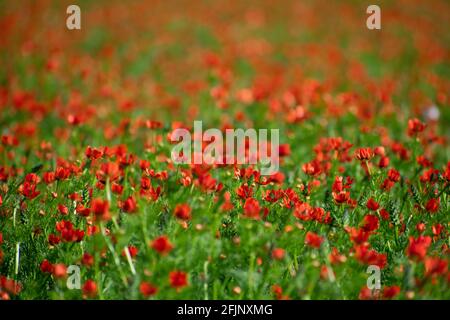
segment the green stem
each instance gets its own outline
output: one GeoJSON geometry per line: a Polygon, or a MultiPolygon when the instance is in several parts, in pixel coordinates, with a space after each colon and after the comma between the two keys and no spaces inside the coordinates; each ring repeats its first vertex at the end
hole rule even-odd
{"type": "Polygon", "coordinates": [[[19,241],[16,245],[16,249],[15,264],[15,275],[17,275],[19,271],[20,257],[20,243],[19,241]]]}

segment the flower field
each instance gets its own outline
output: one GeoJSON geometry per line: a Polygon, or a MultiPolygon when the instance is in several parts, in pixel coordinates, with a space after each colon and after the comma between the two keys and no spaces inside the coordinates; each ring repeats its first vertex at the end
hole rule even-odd
{"type": "MultiPolygon", "coordinates": [[[[68,1],[0,1],[0,299],[450,299],[450,145],[450,3],[446,1],[377,1],[381,9],[381,31],[366,28],[368,2],[360,1],[290,1],[286,0],[216,1],[77,1],[81,11],[81,30],[66,29],[68,1]],[[193,132],[194,121],[202,121],[204,129],[277,129],[279,133],[279,169],[271,175],[262,175],[260,164],[176,164],[172,159],[174,130],[183,128],[193,132]]],[[[206,148],[208,143],[196,134],[191,136],[206,148]]]]}

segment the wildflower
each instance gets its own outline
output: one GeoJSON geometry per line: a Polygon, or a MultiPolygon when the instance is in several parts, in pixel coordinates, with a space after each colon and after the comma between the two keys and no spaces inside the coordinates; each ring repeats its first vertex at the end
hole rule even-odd
{"type": "Polygon", "coordinates": [[[378,291],[376,291],[369,289],[366,285],[362,288],[361,289],[358,298],[361,300],[370,300],[378,298],[378,291]]]}
{"type": "Polygon", "coordinates": [[[115,194],[121,195],[123,191],[124,187],[121,185],[115,182],[114,181],[111,185],[111,191],[115,194]]]}
{"type": "Polygon", "coordinates": [[[40,270],[44,273],[53,273],[54,267],[47,259],[45,259],[41,262],[40,266],[40,270]]]}
{"type": "Polygon", "coordinates": [[[169,275],[169,279],[171,287],[178,289],[179,289],[188,285],[187,276],[187,275],[185,272],[181,271],[171,271],[169,275]]]}
{"type": "Polygon", "coordinates": [[[62,278],[66,277],[67,273],[67,269],[65,265],[60,263],[59,264],[55,264],[53,267],[53,272],[52,272],[54,277],[57,278],[62,278]]]}
{"type": "Polygon", "coordinates": [[[363,244],[355,245],[354,248],[355,254],[355,258],[360,262],[367,265],[376,265],[380,267],[380,268],[384,268],[386,266],[387,260],[387,256],[384,254],[379,253],[376,251],[370,248],[369,244],[365,243],[363,244]]]}
{"type": "Polygon", "coordinates": [[[92,148],[91,146],[88,146],[86,149],[85,153],[86,157],[90,159],[91,161],[96,160],[102,157],[103,155],[103,151],[96,148],[92,148]]]}
{"type": "Polygon", "coordinates": [[[67,215],[68,213],[69,212],[67,207],[61,204],[58,204],[58,210],[61,215],[67,215]]]}
{"type": "Polygon", "coordinates": [[[392,168],[388,170],[388,179],[393,182],[396,182],[400,181],[400,174],[396,169],[392,168]]]}
{"type": "Polygon", "coordinates": [[[128,213],[132,213],[136,212],[137,207],[136,200],[135,201],[134,197],[130,196],[122,203],[122,207],[121,207],[124,212],[128,213]]]}
{"type": "Polygon", "coordinates": [[[369,210],[377,211],[379,208],[379,203],[377,202],[372,198],[370,198],[367,202],[367,204],[366,205],[369,210]]]}
{"type": "Polygon", "coordinates": [[[97,294],[97,285],[92,279],[88,279],[83,285],[82,287],[82,291],[84,295],[91,298],[95,297],[97,294]]]}
{"type": "MultiPolygon", "coordinates": [[[[138,248],[132,245],[131,245],[127,247],[128,249],[129,255],[130,253],[131,258],[133,258],[137,255],[139,251],[138,248]]],[[[125,251],[126,249],[125,248],[122,252],[122,256],[125,257],[126,255],[126,251],[125,251]]]]}
{"type": "Polygon", "coordinates": [[[363,227],[362,228],[367,232],[371,232],[378,229],[379,225],[379,220],[377,216],[375,215],[369,214],[364,217],[363,227]]]}
{"type": "Polygon", "coordinates": [[[252,198],[248,198],[245,202],[244,207],[244,215],[247,217],[255,219],[259,219],[260,218],[259,214],[261,209],[259,203],[256,199],[252,198]]]}
{"type": "Polygon", "coordinates": [[[425,274],[426,276],[437,275],[444,275],[447,273],[448,267],[447,261],[439,258],[440,257],[427,257],[424,262],[425,268],[425,274]]]}
{"type": "Polygon", "coordinates": [[[367,161],[373,158],[374,154],[371,148],[367,147],[369,148],[359,148],[355,153],[355,157],[360,161],[367,161]]]}
{"type": "Polygon", "coordinates": [[[291,149],[289,144],[283,144],[279,145],[279,155],[280,157],[289,156],[291,153],[291,149]]]}
{"type": "Polygon", "coordinates": [[[419,233],[423,233],[425,231],[426,227],[425,223],[421,222],[420,222],[416,225],[416,229],[419,233]]]}
{"type": "Polygon", "coordinates": [[[349,228],[346,230],[349,234],[350,238],[350,240],[356,244],[362,244],[366,242],[367,242],[368,239],[370,235],[371,234],[362,228],[358,229],[354,228],[349,228]]]}
{"type": "Polygon", "coordinates": [[[90,254],[86,252],[83,255],[81,260],[82,264],[88,267],[90,267],[94,265],[94,257],[90,254]]]}
{"type": "Polygon", "coordinates": [[[335,264],[339,264],[344,262],[348,259],[343,255],[341,255],[336,247],[333,247],[330,254],[329,255],[329,259],[330,263],[335,264]]]}
{"type": "Polygon", "coordinates": [[[308,231],[305,238],[305,242],[308,246],[319,249],[324,239],[318,235],[312,232],[308,231]]]}
{"type": "Polygon", "coordinates": [[[334,200],[337,204],[341,204],[346,203],[349,201],[350,197],[350,192],[343,190],[342,191],[336,192],[333,191],[332,194],[334,200]]]}
{"type": "Polygon", "coordinates": [[[109,202],[106,200],[102,200],[104,199],[96,198],[98,199],[93,199],[91,203],[91,210],[94,215],[95,219],[101,220],[104,221],[109,221],[111,218],[109,211],[109,202]]]}
{"type": "Polygon", "coordinates": [[[150,283],[145,281],[144,281],[142,282],[141,283],[139,289],[142,295],[146,297],[148,297],[156,294],[158,290],[157,287],[150,283]]]}
{"type": "Polygon", "coordinates": [[[390,161],[389,157],[383,156],[382,156],[379,161],[378,166],[380,168],[385,168],[389,165],[390,161]]]}
{"type": "Polygon", "coordinates": [[[244,184],[237,189],[236,194],[242,199],[246,199],[252,197],[253,189],[246,184],[244,184]]]}
{"type": "Polygon", "coordinates": [[[45,172],[43,175],[43,180],[46,184],[50,184],[54,182],[56,178],[54,172],[45,172]]]}
{"type": "Polygon", "coordinates": [[[184,220],[190,220],[191,218],[191,209],[188,204],[177,204],[174,210],[174,215],[178,218],[184,220]]]}
{"type": "Polygon", "coordinates": [[[384,209],[382,209],[379,211],[380,215],[384,220],[388,220],[390,219],[390,215],[388,211],[387,210],[383,208],[384,209]]]}
{"type": "Polygon", "coordinates": [[[442,224],[438,223],[434,225],[433,224],[432,229],[433,235],[438,236],[440,235],[444,228],[442,224]]]}
{"type": "Polygon", "coordinates": [[[407,255],[411,258],[416,258],[420,260],[421,260],[426,256],[428,248],[431,244],[431,237],[427,236],[423,236],[421,235],[416,239],[412,237],[409,238],[409,245],[407,249],[407,255]]]}
{"type": "Polygon", "coordinates": [[[313,176],[318,176],[322,171],[320,167],[320,163],[316,160],[314,160],[310,162],[305,164],[302,166],[302,170],[308,175],[313,176]]]}
{"type": "Polygon", "coordinates": [[[284,258],[285,254],[285,250],[281,248],[276,248],[272,250],[272,258],[276,260],[282,260],[284,258]]]}
{"type": "Polygon", "coordinates": [[[435,213],[439,210],[440,200],[439,198],[432,198],[426,203],[425,208],[426,210],[431,213],[435,213]]]}
{"type": "Polygon", "coordinates": [[[70,174],[70,170],[66,168],[62,167],[57,167],[55,171],[55,178],[58,180],[65,180],[69,178],[70,174]]]}
{"type": "Polygon", "coordinates": [[[54,234],[50,234],[48,237],[48,241],[50,245],[54,246],[60,243],[61,240],[60,237],[54,234]]]}
{"type": "Polygon", "coordinates": [[[161,236],[152,241],[151,246],[154,250],[163,255],[167,254],[168,253],[173,249],[173,245],[170,242],[166,236],[161,236]]]}
{"type": "Polygon", "coordinates": [[[408,120],[408,135],[411,136],[417,135],[419,133],[423,131],[424,131],[425,127],[426,127],[424,123],[422,123],[419,119],[415,118],[413,119],[408,120]]]}
{"type": "Polygon", "coordinates": [[[385,287],[383,290],[383,298],[387,299],[391,299],[398,295],[400,292],[400,287],[398,286],[392,286],[388,287],[385,287]]]}

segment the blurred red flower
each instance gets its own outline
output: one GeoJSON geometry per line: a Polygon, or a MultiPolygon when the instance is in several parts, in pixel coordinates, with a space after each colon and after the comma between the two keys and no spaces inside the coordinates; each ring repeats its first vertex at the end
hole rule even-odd
{"type": "Polygon", "coordinates": [[[187,275],[185,272],[181,271],[172,271],[171,273],[170,271],[169,278],[170,284],[173,288],[177,288],[178,289],[184,287],[188,285],[187,276],[187,275]]]}
{"type": "Polygon", "coordinates": [[[191,209],[188,204],[177,204],[174,210],[174,215],[178,218],[184,220],[190,220],[191,218],[191,209]]]}
{"type": "Polygon", "coordinates": [[[173,245],[170,242],[166,236],[161,236],[152,241],[151,246],[153,249],[159,253],[164,255],[168,253],[173,249],[173,245]]]}
{"type": "Polygon", "coordinates": [[[310,231],[308,231],[305,238],[305,242],[308,246],[319,249],[324,239],[318,235],[310,231]]]}
{"type": "Polygon", "coordinates": [[[151,296],[156,294],[158,290],[157,287],[148,282],[143,281],[140,285],[140,291],[142,295],[146,297],[151,296]]]}

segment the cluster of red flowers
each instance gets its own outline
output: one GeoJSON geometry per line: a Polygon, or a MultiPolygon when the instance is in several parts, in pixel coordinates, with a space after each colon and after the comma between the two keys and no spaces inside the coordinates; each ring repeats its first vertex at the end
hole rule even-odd
{"type": "MultiPolygon", "coordinates": [[[[12,1],[4,4],[6,15],[0,15],[3,68],[0,77],[0,273],[0,299],[33,297],[96,298],[264,298],[289,299],[342,297],[373,299],[448,297],[450,283],[448,229],[450,171],[447,128],[449,95],[447,30],[441,30],[448,5],[442,1],[410,10],[398,3],[386,3],[382,12],[409,32],[406,40],[397,36],[398,32],[384,33],[383,42],[370,42],[357,14],[357,7],[328,2],[262,1],[257,5],[219,0],[205,9],[196,0],[186,7],[163,2],[138,1],[127,7],[111,2],[106,15],[83,7],[85,18],[96,17],[99,28],[91,28],[70,38],[51,22],[34,30],[34,38],[22,26],[28,25],[12,1]],[[262,144],[270,157],[278,151],[278,172],[264,176],[261,163],[251,165],[222,162],[178,164],[172,159],[177,128],[190,131],[189,143],[199,143],[190,154],[179,153],[180,158],[200,158],[210,145],[191,125],[197,120],[219,133],[238,128],[278,129],[280,142],[276,147],[260,136],[256,155],[251,150],[256,138],[246,133],[245,143],[234,150],[246,160],[262,160],[262,144]],[[80,291],[68,291],[61,285],[73,263],[83,268],[80,291]],[[380,267],[384,288],[369,291],[364,278],[369,265],[380,267]],[[307,32],[319,21],[327,22],[312,36],[307,32]],[[415,19],[418,12],[428,12],[426,17],[415,19]],[[142,12],[152,12],[151,20],[142,12]]],[[[25,9],[35,16],[48,16],[52,2],[42,1],[25,9]]],[[[214,150],[214,159],[238,159],[235,154],[214,150]]]]}
{"type": "Polygon", "coordinates": [[[49,244],[53,246],[58,244],[62,241],[67,242],[78,242],[82,241],[85,234],[84,230],[75,229],[71,221],[66,220],[62,220],[56,223],[56,231],[60,234],[58,235],[52,233],[48,236],[48,240],[49,244]]]}

